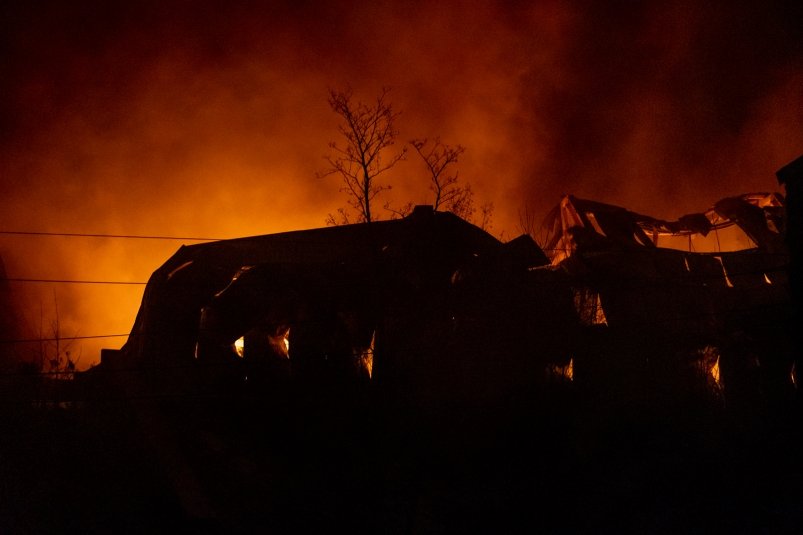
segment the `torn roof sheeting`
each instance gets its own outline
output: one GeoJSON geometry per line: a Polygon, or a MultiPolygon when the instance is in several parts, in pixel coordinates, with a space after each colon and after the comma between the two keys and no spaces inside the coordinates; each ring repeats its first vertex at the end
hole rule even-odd
{"type": "Polygon", "coordinates": [[[545,251],[555,266],[579,248],[603,248],[612,246],[651,248],[658,247],[695,252],[729,252],[756,248],[770,252],[785,251],[782,238],[784,199],[780,193],[749,193],[720,200],[705,212],[685,215],[674,221],[667,221],[636,213],[618,206],[578,198],[571,195],[565,196],[557,207],[549,213],[542,227],[542,242],[545,251]]]}
{"type": "Polygon", "coordinates": [[[122,350],[126,360],[137,362],[144,360],[192,356],[197,338],[201,309],[231,284],[244,268],[270,265],[325,277],[325,266],[344,266],[355,281],[365,282],[360,276],[370,272],[377,273],[373,266],[381,264],[402,277],[405,265],[414,265],[409,271],[416,277],[416,266],[423,266],[443,272],[446,281],[459,263],[475,254],[484,254],[503,246],[496,238],[448,212],[434,212],[431,207],[417,207],[411,215],[403,219],[290,232],[183,246],[152,275],[148,283],[130,336],[122,350]]]}
{"type": "Polygon", "coordinates": [[[665,221],[635,213],[620,207],[566,196],[546,221],[546,251],[553,265],[560,265],[577,285],[598,296],[609,326],[676,340],[705,340],[711,344],[728,333],[743,331],[763,340],[780,339],[789,317],[788,255],[784,242],[784,198],[778,193],[752,193],[722,199],[706,212],[684,216],[676,221],[665,221]]]}

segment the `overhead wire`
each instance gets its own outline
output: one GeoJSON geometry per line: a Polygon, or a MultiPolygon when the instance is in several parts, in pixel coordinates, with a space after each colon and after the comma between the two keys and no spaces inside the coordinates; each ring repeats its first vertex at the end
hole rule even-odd
{"type": "Polygon", "coordinates": [[[84,280],[62,279],[48,279],[26,278],[18,278],[4,278],[0,279],[0,282],[37,283],[79,284],[91,284],[114,285],[146,285],[148,282],[134,281],[122,281],[84,280]]]}
{"type": "Polygon", "coordinates": [[[218,241],[225,240],[228,238],[200,237],[188,237],[170,236],[148,235],[113,234],[93,233],[74,233],[60,232],[30,231],[0,230],[0,235],[20,235],[43,236],[66,237],[84,237],[97,238],[120,239],[136,239],[159,240],[210,241],[218,241]]]}
{"type": "Polygon", "coordinates": [[[0,344],[15,344],[32,343],[47,342],[66,341],[90,339],[112,338],[121,337],[127,337],[131,336],[131,333],[121,333],[119,334],[85,335],[81,336],[64,336],[44,338],[12,339],[4,340],[0,340],[0,344]]]}

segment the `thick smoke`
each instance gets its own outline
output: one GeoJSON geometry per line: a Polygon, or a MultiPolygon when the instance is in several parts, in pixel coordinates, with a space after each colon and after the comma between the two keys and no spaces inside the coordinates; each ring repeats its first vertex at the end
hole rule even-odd
{"type": "MultiPolygon", "coordinates": [[[[676,2],[659,6],[604,2],[547,2],[511,4],[472,1],[351,4],[216,2],[157,2],[8,5],[1,8],[0,146],[1,230],[230,237],[320,226],[326,215],[344,203],[336,177],[316,179],[338,121],[326,105],[327,88],[352,87],[359,98],[370,101],[386,85],[399,117],[400,143],[415,137],[435,137],[468,148],[459,165],[461,179],[471,183],[478,201],[495,203],[494,234],[517,235],[517,212],[525,206],[541,216],[566,192],[624,205],[665,218],[704,208],[723,195],[776,188],[772,172],[803,151],[803,51],[797,25],[803,15],[796,3],[755,4],[676,2]]],[[[144,281],[182,242],[2,236],[0,247],[10,277],[144,281]]],[[[13,284],[28,329],[48,326],[58,301],[62,335],[117,334],[129,330],[142,292],[140,287],[13,284]]],[[[412,157],[388,175],[394,203],[427,202],[426,175],[412,157]]],[[[99,346],[119,346],[121,339],[82,343],[82,366],[96,361],[99,346]]]]}
{"type": "Polygon", "coordinates": [[[726,4],[701,6],[693,2],[677,2],[670,5],[636,7],[627,2],[619,10],[604,2],[574,14],[564,31],[571,37],[557,53],[561,81],[556,84],[538,68],[528,72],[522,85],[522,106],[533,130],[541,134],[545,151],[524,180],[528,200],[560,192],[573,193],[629,206],[640,211],[670,217],[686,211],[701,210],[723,195],[775,188],[771,173],[803,150],[803,87],[801,83],[803,52],[795,26],[802,13],[782,5],[726,4]],[[532,93],[528,86],[537,86],[542,90],[532,93]]]}

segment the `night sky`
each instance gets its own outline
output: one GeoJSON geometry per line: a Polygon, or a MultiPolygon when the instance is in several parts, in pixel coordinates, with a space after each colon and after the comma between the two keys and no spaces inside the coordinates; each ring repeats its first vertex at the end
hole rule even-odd
{"type": "MultiPolygon", "coordinates": [[[[232,237],[322,226],[327,213],[344,204],[336,176],[318,180],[329,141],[337,138],[337,118],[327,106],[327,90],[352,87],[357,97],[368,102],[386,85],[398,118],[399,145],[413,138],[440,136],[444,142],[467,147],[459,164],[460,178],[472,185],[478,203],[494,203],[494,235],[517,236],[518,213],[525,205],[540,218],[566,193],[627,206],[636,211],[666,218],[705,209],[722,196],[778,189],[773,172],[803,152],[803,5],[799,2],[649,2],[412,2],[334,3],[300,2],[8,2],[0,8],[0,230],[217,237],[232,237]]],[[[144,281],[182,242],[4,235],[0,244],[9,277],[90,280],[144,281]]],[[[62,336],[125,333],[132,325],[143,287],[17,284],[13,286],[29,331],[59,302],[62,336]]],[[[395,204],[428,202],[426,175],[422,163],[410,157],[387,175],[395,204]]],[[[98,347],[119,347],[124,338],[81,344],[81,368],[98,360],[98,347]]]]}

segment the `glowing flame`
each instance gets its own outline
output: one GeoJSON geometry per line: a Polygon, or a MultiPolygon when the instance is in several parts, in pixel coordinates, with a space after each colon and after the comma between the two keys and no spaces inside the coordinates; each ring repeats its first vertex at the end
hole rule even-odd
{"type": "Polygon", "coordinates": [[[360,359],[363,367],[366,371],[369,379],[372,377],[373,359],[374,355],[375,337],[375,330],[372,335],[371,341],[368,347],[362,354],[360,359]]]}
{"type": "Polygon", "coordinates": [[[721,377],[720,360],[720,353],[718,348],[714,346],[706,346],[698,350],[699,361],[697,363],[699,370],[709,387],[713,389],[716,393],[721,393],[723,388],[721,377]]]}
{"type": "Polygon", "coordinates": [[[242,358],[244,354],[244,337],[240,337],[234,342],[233,347],[238,357],[242,358]]]}
{"type": "Polygon", "coordinates": [[[574,377],[574,373],[573,356],[567,364],[562,366],[558,365],[551,365],[548,369],[551,374],[556,377],[564,379],[569,381],[573,381],[574,377]]]}
{"type": "Polygon", "coordinates": [[[290,332],[290,328],[288,327],[284,334],[282,336],[282,343],[284,347],[285,353],[289,358],[290,344],[289,338],[290,332]]]}
{"type": "Polygon", "coordinates": [[[729,288],[733,288],[734,286],[728,275],[728,274],[723,262],[722,257],[718,256],[713,257],[716,258],[719,262],[721,266],[722,271],[726,285],[729,288]]]}
{"type": "Polygon", "coordinates": [[[600,294],[586,289],[579,289],[574,291],[574,302],[575,308],[580,316],[582,322],[587,325],[608,325],[607,319],[602,304],[600,294]]]}
{"type": "Polygon", "coordinates": [[[718,388],[722,388],[720,373],[720,358],[718,354],[714,363],[709,370],[709,374],[714,383],[718,388]]]}
{"type": "Polygon", "coordinates": [[[167,277],[168,280],[172,279],[173,276],[177,273],[189,266],[193,264],[193,261],[187,261],[176,268],[169,273],[167,277]]]}
{"type": "Polygon", "coordinates": [[[772,281],[766,273],[764,273],[764,279],[767,284],[773,284],[772,281]]]}

